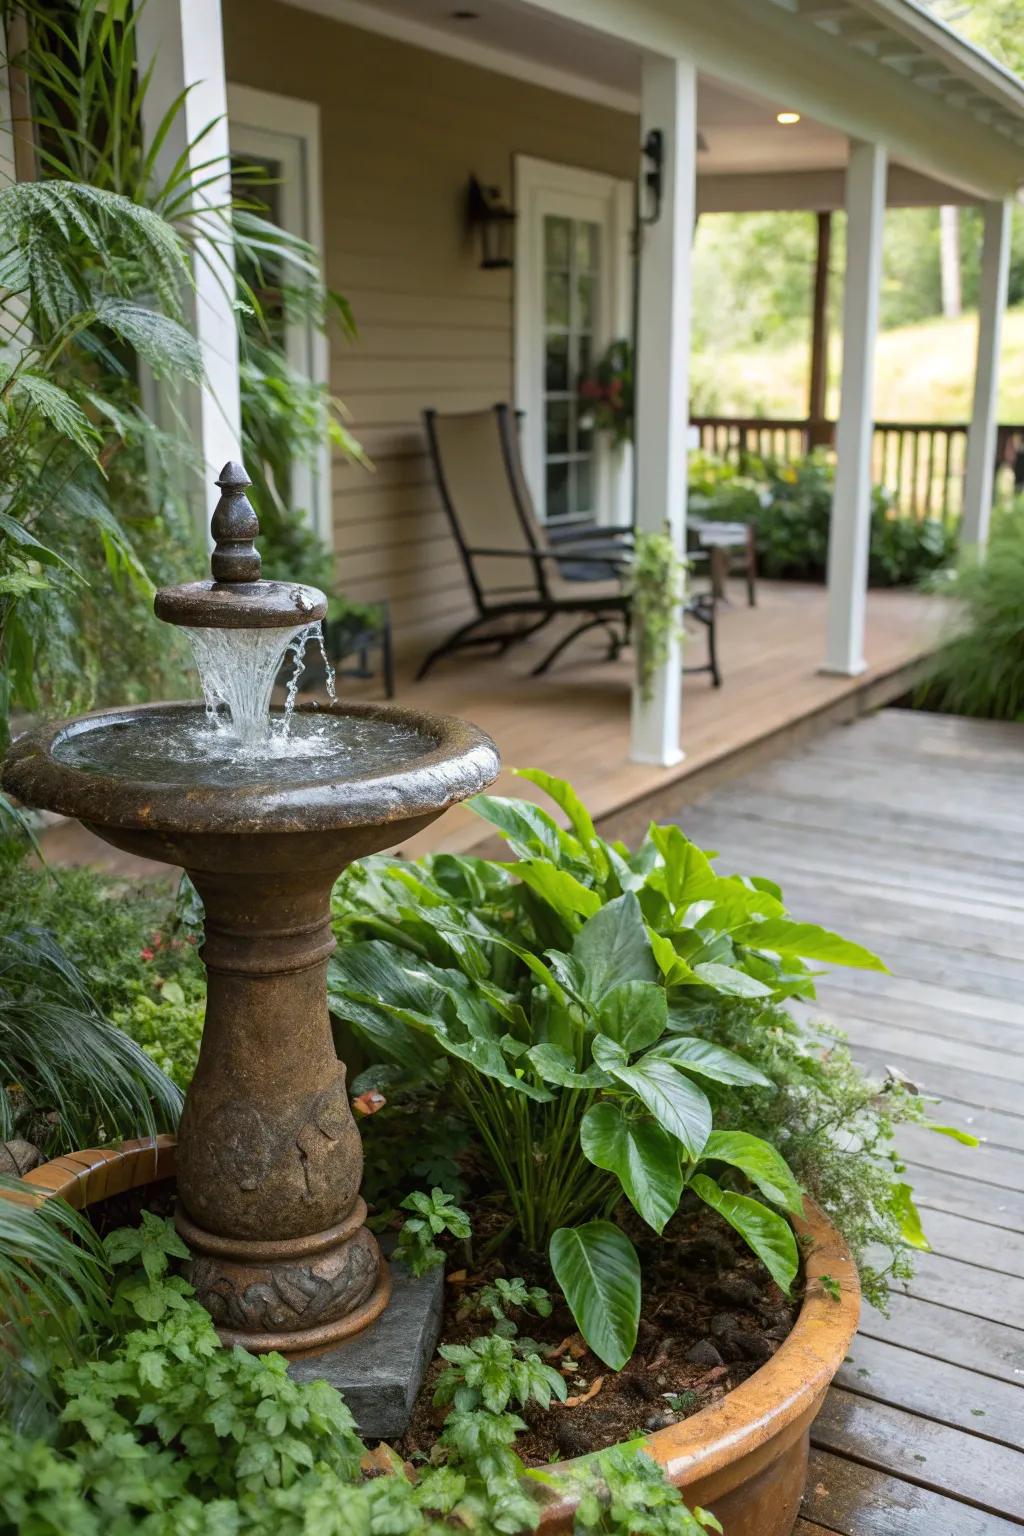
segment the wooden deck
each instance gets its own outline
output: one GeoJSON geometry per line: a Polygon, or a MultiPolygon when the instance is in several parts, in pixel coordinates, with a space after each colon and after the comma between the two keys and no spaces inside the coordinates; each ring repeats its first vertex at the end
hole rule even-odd
{"type": "MultiPolygon", "coordinates": [[[[631,659],[607,662],[603,646],[585,636],[542,678],[529,677],[530,670],[555,641],[555,627],[497,659],[467,654],[441,662],[422,684],[412,680],[418,655],[399,659],[397,703],[461,715],[493,734],[506,765],[497,789],[504,794],[542,796],[510,772],[513,767],[537,766],[573,782],[599,823],[614,815],[628,833],[668,805],[679,805],[681,783],[688,797],[753,760],[751,754],[771,752],[905,692],[918,660],[931,648],[943,609],[938,601],[907,590],[872,592],[868,603],[868,671],[856,678],[829,677],[817,671],[825,649],[826,595],[822,586],[760,582],[758,608],[747,608],[740,583],[733,582],[731,603],[720,608],[719,645],[724,684],[716,691],[705,674],[684,680],[684,762],[672,769],[641,766],[628,761],[631,659]]],[[[111,850],[72,824],[54,826],[44,839],[47,856],[58,862],[89,862],[124,873],[159,873],[160,867],[111,850]]],[[[436,848],[463,851],[491,842],[491,828],[459,806],[406,846],[410,855],[436,848]]],[[[340,680],[342,696],[378,698],[379,686],[340,680]]],[[[689,665],[705,659],[703,634],[693,636],[689,665]]]]}
{"type": "Polygon", "coordinates": [[[893,974],[836,972],[820,989],[820,1009],[846,1029],[857,1056],[876,1070],[890,1063],[943,1101],[936,1115],[983,1138],[976,1151],[916,1127],[902,1133],[901,1146],[933,1251],[921,1257],[915,1279],[893,1296],[889,1319],[866,1307],[860,1331],[812,1434],[811,1470],[797,1536],[1008,1536],[1024,1527],[1024,840],[1024,727],[887,710],[852,724],[721,789],[676,817],[695,841],[721,851],[720,866],[778,878],[794,911],[832,926],[880,951],[893,974]]]}

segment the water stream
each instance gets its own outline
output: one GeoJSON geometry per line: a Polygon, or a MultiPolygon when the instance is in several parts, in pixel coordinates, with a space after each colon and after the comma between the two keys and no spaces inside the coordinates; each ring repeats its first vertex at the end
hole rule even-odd
{"type": "MultiPolygon", "coordinates": [[[[263,755],[271,745],[273,736],[288,736],[306,645],[315,633],[323,646],[321,627],[318,623],[285,628],[186,628],[199,673],[209,727],[232,741],[241,755],[263,755]],[[270,716],[271,697],[279,673],[289,653],[294,659],[288,685],[283,717],[270,716]]],[[[328,666],[329,692],[333,696],[333,675],[328,666]]],[[[229,743],[221,741],[222,750],[229,743]]]]}

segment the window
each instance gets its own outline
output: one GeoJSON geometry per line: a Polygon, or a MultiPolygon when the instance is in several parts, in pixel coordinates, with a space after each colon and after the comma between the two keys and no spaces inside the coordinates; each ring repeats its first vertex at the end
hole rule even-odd
{"type": "Polygon", "coordinates": [[[578,384],[612,340],[631,332],[630,232],[634,191],[630,182],[518,156],[516,163],[517,246],[515,268],[516,336],[516,404],[521,413],[524,469],[539,515],[547,520],[622,523],[630,521],[630,473],[627,455],[614,453],[580,418],[578,384]]]}

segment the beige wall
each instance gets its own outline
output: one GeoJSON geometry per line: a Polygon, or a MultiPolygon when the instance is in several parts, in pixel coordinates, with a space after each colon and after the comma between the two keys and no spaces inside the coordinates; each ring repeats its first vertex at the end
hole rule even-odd
{"type": "Polygon", "coordinates": [[[354,598],[390,598],[398,643],[421,648],[428,637],[455,625],[470,609],[468,589],[433,485],[418,418],[423,406],[466,410],[513,396],[512,272],[479,270],[477,245],[464,226],[465,189],[471,172],[512,196],[513,158],[517,152],[629,178],[636,172],[637,122],[632,117],[334,22],[272,0],[226,0],[225,29],[228,80],[316,102],[321,110],[326,280],[350,299],[360,333],[355,345],[332,341],[331,384],[351,410],[353,429],[373,459],[374,473],[336,459],[333,471],[333,514],[340,586],[354,598]]]}

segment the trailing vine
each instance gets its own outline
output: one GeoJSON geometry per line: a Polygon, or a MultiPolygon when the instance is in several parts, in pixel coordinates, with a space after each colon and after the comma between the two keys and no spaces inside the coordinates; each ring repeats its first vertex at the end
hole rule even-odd
{"type": "Polygon", "coordinates": [[[630,571],[632,604],[633,636],[638,680],[643,700],[648,703],[653,695],[654,679],[658,669],[667,661],[673,643],[682,638],[682,610],[686,566],[669,532],[640,532],[636,535],[634,558],[630,571]]]}

